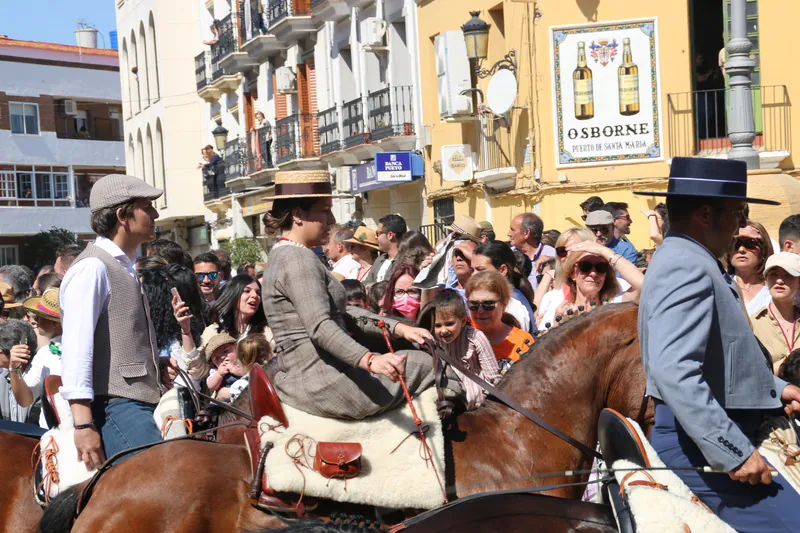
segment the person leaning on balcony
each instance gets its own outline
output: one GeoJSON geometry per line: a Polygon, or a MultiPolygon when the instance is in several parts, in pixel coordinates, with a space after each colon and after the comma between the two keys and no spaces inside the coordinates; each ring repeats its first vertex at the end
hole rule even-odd
{"type": "Polygon", "coordinates": [[[204,147],[202,151],[204,158],[204,162],[198,163],[198,168],[202,168],[204,177],[211,191],[218,192],[219,185],[218,178],[220,173],[220,169],[223,158],[216,153],[213,146],[209,144],[204,147]]]}

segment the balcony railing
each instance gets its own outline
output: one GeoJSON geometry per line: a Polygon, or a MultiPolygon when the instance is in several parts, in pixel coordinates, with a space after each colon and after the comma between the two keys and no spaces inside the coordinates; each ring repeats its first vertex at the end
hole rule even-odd
{"type": "Polygon", "coordinates": [[[269,0],[268,11],[269,26],[271,27],[287,17],[296,16],[309,15],[311,8],[311,0],[269,0]]]}
{"type": "Polygon", "coordinates": [[[219,21],[215,21],[217,36],[217,42],[211,45],[211,64],[212,80],[216,80],[224,74],[221,63],[224,58],[238,49],[238,42],[231,15],[230,14],[219,21]]]}
{"type": "Polygon", "coordinates": [[[270,124],[266,124],[262,127],[251,131],[248,137],[247,150],[247,172],[250,174],[274,167],[273,166],[272,147],[273,143],[272,128],[270,124]]]}
{"type": "Polygon", "coordinates": [[[369,94],[367,99],[369,112],[370,140],[374,141],[394,136],[403,136],[414,135],[412,106],[413,100],[413,88],[409,86],[396,86],[386,88],[369,94]]]}
{"type": "Polygon", "coordinates": [[[338,151],[342,149],[339,122],[339,115],[335,106],[319,113],[318,118],[318,127],[320,147],[320,151],[322,155],[338,151]]]}
{"type": "Polygon", "coordinates": [[[208,75],[208,64],[210,57],[209,51],[205,51],[195,57],[195,72],[197,89],[199,90],[207,86],[209,82],[208,75]]]}
{"type": "Polygon", "coordinates": [[[227,196],[231,194],[232,190],[228,187],[223,187],[215,189],[209,189],[207,186],[204,190],[204,201],[206,202],[227,196]]]}
{"type": "Polygon", "coordinates": [[[247,175],[246,149],[246,143],[241,139],[237,138],[225,143],[224,155],[223,157],[224,161],[225,175],[223,183],[235,179],[243,177],[247,175]]]}
{"type": "Polygon", "coordinates": [[[365,127],[363,111],[363,105],[361,97],[359,97],[343,104],[342,109],[343,125],[344,147],[349,148],[363,144],[369,140],[369,133],[366,132],[365,127]]]}
{"type": "MultiPolygon", "coordinates": [[[[667,116],[669,144],[671,157],[682,156],[713,156],[727,153],[732,147],[727,135],[727,105],[729,97],[728,89],[711,90],[669,94],[667,116]]],[[[786,86],[753,86],[752,92],[756,134],[754,148],[761,152],[790,152],[790,103],[786,86]]]]}
{"type": "Polygon", "coordinates": [[[444,238],[447,234],[447,225],[443,223],[434,223],[420,226],[420,232],[423,233],[430,243],[435,244],[440,240],[444,238]]]}
{"type": "Polygon", "coordinates": [[[120,122],[120,120],[101,117],[95,117],[79,124],[75,117],[68,116],[66,117],[57,117],[56,134],[56,138],[69,139],[77,139],[101,141],[123,141],[123,137],[120,122]]]}
{"type": "Polygon", "coordinates": [[[527,142],[527,119],[528,115],[525,109],[515,109],[502,116],[496,116],[489,113],[480,115],[480,120],[475,123],[475,149],[477,157],[475,164],[476,172],[507,168],[521,167],[527,142]]]}
{"type": "Polygon", "coordinates": [[[297,159],[305,159],[319,156],[319,139],[317,131],[317,117],[313,114],[294,114],[276,122],[276,163],[280,164],[297,159]]]}
{"type": "Polygon", "coordinates": [[[268,29],[266,25],[265,14],[259,11],[259,0],[241,0],[239,12],[243,14],[247,12],[248,16],[247,24],[241,24],[243,35],[242,42],[252,39],[258,36],[268,34],[268,29]],[[246,28],[248,31],[244,32],[246,28]]]}

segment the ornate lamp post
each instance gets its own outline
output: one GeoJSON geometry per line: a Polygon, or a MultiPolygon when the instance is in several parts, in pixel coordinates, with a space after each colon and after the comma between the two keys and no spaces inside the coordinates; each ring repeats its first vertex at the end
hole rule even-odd
{"type": "Polygon", "coordinates": [[[218,151],[224,153],[225,145],[229,131],[222,126],[221,122],[217,122],[217,125],[211,133],[214,138],[215,144],[218,151]]]}
{"type": "Polygon", "coordinates": [[[732,29],[731,36],[726,48],[730,56],[725,68],[729,76],[730,93],[728,135],[733,147],[728,155],[729,159],[738,159],[746,162],[748,169],[759,169],[759,156],[753,145],[756,136],[750,76],[755,66],[755,62],[750,56],[752,45],[746,34],[746,0],[732,0],[730,8],[732,29]]]}
{"type": "Polygon", "coordinates": [[[516,74],[516,51],[512,49],[504,58],[498,61],[488,69],[481,68],[481,63],[488,57],[488,38],[491,25],[479,18],[480,11],[470,11],[471,18],[461,28],[464,34],[468,58],[475,63],[475,72],[478,78],[485,78],[492,75],[500,69],[508,69],[516,74]]]}

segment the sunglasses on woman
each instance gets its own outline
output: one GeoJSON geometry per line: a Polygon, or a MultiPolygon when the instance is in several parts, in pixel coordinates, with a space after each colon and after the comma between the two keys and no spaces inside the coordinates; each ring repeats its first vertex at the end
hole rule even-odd
{"type": "Polygon", "coordinates": [[[739,248],[743,248],[748,251],[753,252],[757,252],[761,250],[761,243],[758,239],[743,237],[745,238],[736,238],[734,241],[734,250],[738,250],[739,248]]]}
{"type": "Polygon", "coordinates": [[[597,262],[597,263],[586,260],[578,262],[578,267],[581,272],[585,274],[590,273],[593,269],[598,274],[602,275],[608,273],[610,266],[605,262],[597,262]]]}
{"type": "Polygon", "coordinates": [[[567,257],[568,253],[567,248],[564,246],[559,246],[555,248],[555,249],[557,256],[562,259],[567,257]]]}
{"type": "Polygon", "coordinates": [[[471,264],[471,263],[460,250],[454,250],[453,255],[458,258],[467,263],[467,264],[471,264]]]}
{"type": "Polygon", "coordinates": [[[470,311],[477,311],[482,308],[484,311],[489,312],[493,311],[496,307],[498,300],[488,300],[484,301],[468,301],[468,307],[470,311]]]}
{"type": "Polygon", "coordinates": [[[219,272],[200,272],[195,274],[198,281],[203,282],[206,277],[210,280],[212,281],[216,280],[219,274],[219,272]]]}

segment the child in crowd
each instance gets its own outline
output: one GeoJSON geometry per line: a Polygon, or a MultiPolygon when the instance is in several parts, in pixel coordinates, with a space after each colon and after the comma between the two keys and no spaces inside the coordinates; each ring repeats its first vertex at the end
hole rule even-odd
{"type": "Polygon", "coordinates": [[[363,285],[360,281],[353,279],[346,279],[341,282],[345,288],[347,296],[347,301],[348,305],[359,307],[367,310],[367,296],[366,291],[363,285]]]}
{"type": "Polygon", "coordinates": [[[373,313],[378,314],[382,314],[382,306],[383,298],[389,285],[387,281],[382,281],[374,284],[369,288],[367,302],[367,309],[373,313]]]}
{"type": "Polygon", "coordinates": [[[780,378],[795,386],[800,386],[800,348],[791,352],[781,364],[779,368],[778,375],[780,378]]]}
{"type": "Polygon", "coordinates": [[[237,359],[247,374],[255,364],[264,365],[270,359],[272,354],[269,343],[263,335],[259,334],[254,334],[246,337],[239,342],[237,348],[237,359]]]}
{"type": "MultiPolygon", "coordinates": [[[[470,325],[467,309],[461,296],[455,290],[443,290],[434,299],[431,304],[434,309],[434,333],[438,340],[442,342],[448,355],[463,362],[467,368],[492,385],[500,376],[497,362],[491,345],[483,333],[470,325]]],[[[485,397],[485,392],[479,385],[456,369],[454,369],[461,380],[465,391],[468,410],[476,408],[485,397]]]]}
{"type": "Polygon", "coordinates": [[[212,367],[206,382],[208,389],[213,391],[216,399],[228,403],[232,403],[248,385],[247,373],[249,369],[245,369],[237,357],[237,340],[225,332],[212,335],[204,347],[205,356],[212,367]]]}

